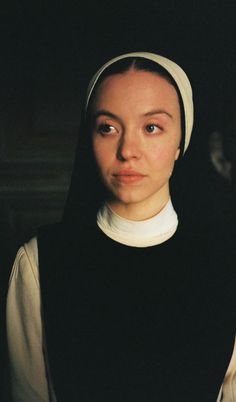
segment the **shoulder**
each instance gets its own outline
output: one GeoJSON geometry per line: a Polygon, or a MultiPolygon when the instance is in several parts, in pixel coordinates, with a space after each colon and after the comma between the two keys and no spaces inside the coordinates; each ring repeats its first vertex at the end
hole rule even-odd
{"type": "Polygon", "coordinates": [[[13,335],[14,333],[14,328],[21,326],[23,322],[28,322],[32,324],[35,318],[38,317],[38,312],[40,308],[40,296],[39,275],[37,257],[37,239],[34,238],[19,248],[13,265],[10,277],[7,295],[7,302],[6,311],[8,332],[10,330],[13,335]]]}
{"type": "Polygon", "coordinates": [[[35,237],[31,239],[31,240],[20,247],[16,255],[13,265],[10,277],[10,284],[16,282],[22,285],[26,285],[29,279],[33,281],[37,286],[39,281],[38,266],[38,253],[37,238],[35,237]]]}
{"type": "Polygon", "coordinates": [[[11,271],[9,282],[10,286],[24,287],[35,286],[39,287],[40,277],[42,267],[46,266],[49,262],[53,263],[55,256],[59,255],[65,242],[66,234],[64,226],[57,224],[44,226],[39,228],[36,236],[32,238],[18,249],[11,271]]]}

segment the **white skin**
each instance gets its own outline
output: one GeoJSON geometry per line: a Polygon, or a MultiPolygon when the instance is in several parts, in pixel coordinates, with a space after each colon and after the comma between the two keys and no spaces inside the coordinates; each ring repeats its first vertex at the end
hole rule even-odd
{"type": "Polygon", "coordinates": [[[169,181],[175,162],[179,156],[179,147],[181,136],[181,128],[180,107],[176,90],[166,79],[154,73],[140,70],[131,69],[125,73],[109,76],[101,84],[97,91],[93,105],[94,122],[92,130],[94,152],[99,171],[103,181],[110,192],[111,197],[107,202],[113,211],[124,218],[132,220],[145,220],[157,214],[166,204],[170,198],[169,181]]]}

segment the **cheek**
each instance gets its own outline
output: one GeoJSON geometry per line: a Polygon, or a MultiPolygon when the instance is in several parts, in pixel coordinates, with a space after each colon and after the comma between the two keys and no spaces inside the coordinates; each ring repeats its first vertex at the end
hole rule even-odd
{"type": "Polygon", "coordinates": [[[106,170],[107,165],[109,165],[109,156],[110,154],[104,146],[101,146],[95,142],[93,145],[93,147],[94,157],[97,165],[100,171],[103,171],[105,168],[106,170]]]}
{"type": "Polygon", "coordinates": [[[103,149],[100,145],[99,142],[96,141],[96,139],[93,139],[92,145],[93,147],[93,153],[96,161],[99,162],[99,160],[103,159],[103,149]]]}
{"type": "Polygon", "coordinates": [[[159,149],[155,151],[157,152],[152,151],[152,160],[155,165],[163,168],[163,169],[171,167],[174,165],[176,153],[176,149],[171,149],[161,148],[157,148],[159,149]]]}

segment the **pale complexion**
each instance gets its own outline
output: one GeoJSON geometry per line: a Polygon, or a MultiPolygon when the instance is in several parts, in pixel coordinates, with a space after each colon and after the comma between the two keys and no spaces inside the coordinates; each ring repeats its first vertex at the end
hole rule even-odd
{"type": "Polygon", "coordinates": [[[177,94],[175,88],[164,78],[154,73],[131,69],[125,73],[109,76],[103,81],[97,91],[93,105],[94,124],[92,129],[94,153],[102,179],[111,194],[111,198],[107,201],[114,212],[125,218],[133,220],[142,220],[147,219],[155,215],[165,206],[169,199],[169,181],[175,162],[179,155],[179,147],[181,135],[181,127],[180,108],[177,94]]]}

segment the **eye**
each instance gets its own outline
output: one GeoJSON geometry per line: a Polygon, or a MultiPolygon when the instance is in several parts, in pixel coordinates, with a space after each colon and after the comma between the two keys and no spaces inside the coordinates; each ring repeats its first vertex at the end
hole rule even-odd
{"type": "Polygon", "coordinates": [[[157,134],[161,132],[161,128],[155,124],[148,124],[146,127],[146,131],[151,134],[157,134]]]}
{"type": "Polygon", "coordinates": [[[101,134],[103,135],[107,135],[114,134],[116,131],[115,127],[109,124],[100,124],[98,127],[97,131],[101,134]]]}

